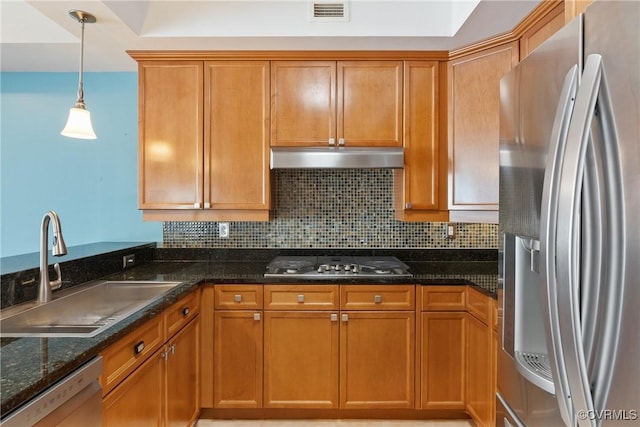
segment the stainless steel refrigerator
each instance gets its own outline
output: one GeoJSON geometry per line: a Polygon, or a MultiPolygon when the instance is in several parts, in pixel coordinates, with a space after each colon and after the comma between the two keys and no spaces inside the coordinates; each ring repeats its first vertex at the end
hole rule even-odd
{"type": "Polygon", "coordinates": [[[501,264],[499,299],[499,319],[502,330],[498,360],[497,425],[502,426],[640,426],[640,7],[640,1],[594,1],[586,11],[546,41],[501,80],[500,202],[501,264]]]}

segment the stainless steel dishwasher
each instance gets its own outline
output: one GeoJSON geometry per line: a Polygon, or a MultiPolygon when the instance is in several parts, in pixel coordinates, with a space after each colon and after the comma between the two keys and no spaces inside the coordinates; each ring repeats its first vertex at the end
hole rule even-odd
{"type": "Polygon", "coordinates": [[[1,427],[23,427],[27,426],[48,427],[58,426],[75,427],[100,426],[102,421],[101,388],[99,380],[102,370],[102,357],[98,356],[59,381],[25,404],[0,422],[1,427]]]}

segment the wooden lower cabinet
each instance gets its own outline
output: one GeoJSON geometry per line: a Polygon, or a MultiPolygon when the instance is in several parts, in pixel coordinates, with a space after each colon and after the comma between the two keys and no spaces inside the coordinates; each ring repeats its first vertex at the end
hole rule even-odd
{"type": "Polygon", "coordinates": [[[406,311],[398,312],[362,312],[342,312],[340,325],[340,407],[346,409],[399,408],[414,408],[415,321],[415,313],[406,311]]]}
{"type": "Polygon", "coordinates": [[[199,353],[197,349],[199,337],[199,318],[197,317],[174,336],[171,340],[148,359],[103,399],[103,426],[186,426],[195,424],[200,410],[198,387],[199,369],[199,353]]]}
{"type": "Polygon", "coordinates": [[[317,311],[265,311],[264,334],[264,408],[300,408],[333,409],[338,408],[338,391],[339,329],[337,312],[317,311]]]}
{"type": "Polygon", "coordinates": [[[492,407],[495,403],[494,393],[491,388],[493,384],[492,376],[493,372],[491,365],[493,360],[491,347],[492,343],[491,334],[492,332],[490,327],[472,315],[468,313],[467,320],[468,331],[467,336],[467,347],[469,351],[466,370],[467,380],[467,411],[478,425],[487,427],[491,426],[492,407]]]}
{"type": "Polygon", "coordinates": [[[463,312],[422,312],[421,317],[422,350],[421,355],[421,409],[448,409],[465,410],[466,372],[465,362],[467,357],[466,346],[466,336],[467,314],[463,312]]]}
{"type": "Polygon", "coordinates": [[[160,349],[149,358],[110,393],[103,400],[102,426],[107,427],[136,426],[141,427],[147,426],[156,427],[164,424],[165,404],[165,373],[164,349],[160,349]]]}
{"type": "Polygon", "coordinates": [[[166,350],[166,372],[167,426],[183,426],[195,424],[200,410],[199,389],[199,356],[200,320],[198,316],[175,335],[167,345],[166,350]]]}
{"type": "Polygon", "coordinates": [[[105,368],[101,377],[103,387],[102,426],[194,426],[200,412],[200,393],[199,389],[200,373],[200,310],[199,289],[175,302],[161,313],[107,348],[101,353],[105,368]]]}
{"type": "Polygon", "coordinates": [[[214,382],[214,408],[261,408],[263,401],[262,397],[263,389],[263,332],[262,311],[226,310],[216,310],[214,314],[214,342],[213,346],[214,382]]]}

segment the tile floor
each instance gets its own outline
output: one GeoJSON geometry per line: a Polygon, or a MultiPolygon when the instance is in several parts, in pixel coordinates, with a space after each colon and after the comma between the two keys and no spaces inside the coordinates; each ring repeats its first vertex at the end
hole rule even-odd
{"type": "Polygon", "coordinates": [[[308,427],[306,426],[315,427],[476,427],[472,421],[462,420],[356,420],[199,420],[195,427],[308,427]]]}

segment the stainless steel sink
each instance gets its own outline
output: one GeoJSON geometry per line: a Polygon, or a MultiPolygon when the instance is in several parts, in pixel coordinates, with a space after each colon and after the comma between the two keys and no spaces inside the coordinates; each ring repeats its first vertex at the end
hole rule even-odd
{"type": "Polygon", "coordinates": [[[154,281],[104,281],[84,287],[80,290],[54,300],[48,303],[34,306],[16,314],[3,317],[0,323],[0,335],[8,337],[19,337],[23,336],[40,337],[91,337],[96,335],[137,311],[154,302],[182,282],[154,281]]]}

